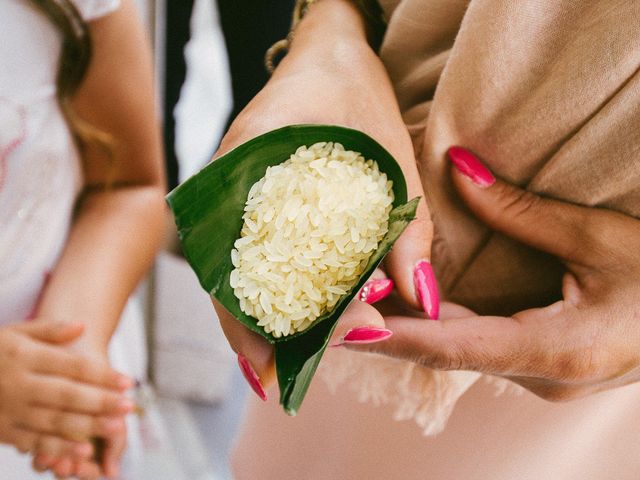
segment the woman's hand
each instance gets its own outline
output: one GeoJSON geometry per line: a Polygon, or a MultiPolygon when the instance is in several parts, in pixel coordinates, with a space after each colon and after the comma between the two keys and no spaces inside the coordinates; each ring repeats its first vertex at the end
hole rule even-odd
{"type": "Polygon", "coordinates": [[[410,360],[435,369],[473,370],[509,378],[543,398],[556,401],[571,399],[640,380],[640,220],[605,209],[586,207],[540,197],[498,180],[468,151],[455,147],[448,152],[454,165],[453,181],[461,196],[473,212],[493,229],[561,259],[567,268],[563,286],[563,299],[547,307],[522,311],[508,318],[488,316],[425,322],[404,316],[386,317],[387,326],[395,333],[388,341],[366,347],[354,347],[410,360]]]}
{"type": "Polygon", "coordinates": [[[92,436],[113,434],[122,415],[130,411],[131,406],[121,393],[131,381],[106,366],[68,352],[64,347],[78,338],[83,332],[83,325],[39,320],[28,323],[12,325],[0,328],[0,441],[12,444],[21,452],[37,451],[53,456],[65,455],[77,459],[90,456],[93,450],[87,440],[92,436]]]}
{"type": "MultiPolygon", "coordinates": [[[[256,136],[284,125],[314,123],[343,125],[363,131],[381,143],[399,162],[407,179],[409,197],[422,196],[417,218],[398,241],[386,262],[387,272],[393,279],[401,296],[417,309],[426,305],[427,315],[437,319],[438,312],[437,291],[429,263],[432,226],[418,174],[411,139],[402,120],[392,87],[382,64],[367,43],[364,24],[359,12],[350,2],[343,0],[325,0],[312,6],[296,30],[291,50],[282,61],[265,87],[250,103],[234,122],[223,140],[217,156],[256,136]],[[414,284],[414,268],[416,272],[420,288],[417,292],[414,284]]],[[[245,357],[242,361],[243,369],[254,382],[258,376],[263,386],[271,383],[274,377],[273,372],[272,349],[258,336],[251,333],[219,306],[216,306],[222,325],[233,349],[245,357]]]]}
{"type": "MultiPolygon", "coordinates": [[[[60,478],[76,477],[82,480],[96,480],[103,476],[116,479],[119,473],[120,461],[126,447],[127,439],[127,433],[124,415],[131,412],[135,405],[129,398],[122,401],[127,405],[127,409],[109,419],[113,424],[113,429],[108,435],[94,436],[90,440],[93,445],[92,454],[80,457],[69,455],[51,455],[39,449],[34,452],[33,463],[34,469],[38,471],[50,470],[60,478]]],[[[66,351],[82,357],[84,361],[110,369],[107,346],[85,334],[80,339],[64,347],[66,351]]]]}

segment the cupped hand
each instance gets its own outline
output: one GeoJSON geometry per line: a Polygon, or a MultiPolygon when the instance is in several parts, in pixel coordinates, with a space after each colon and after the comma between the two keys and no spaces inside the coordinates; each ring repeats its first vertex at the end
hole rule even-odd
{"type": "Polygon", "coordinates": [[[11,325],[0,328],[0,441],[14,445],[21,452],[36,452],[53,457],[65,456],[77,460],[90,457],[93,450],[88,440],[93,436],[110,436],[121,428],[122,416],[130,411],[133,406],[122,395],[130,380],[114,371],[109,366],[67,351],[65,347],[79,338],[84,330],[83,325],[50,321],[39,319],[33,322],[11,325]]]}
{"type": "MultiPolygon", "coordinates": [[[[417,308],[424,308],[428,317],[437,318],[438,312],[437,290],[429,262],[432,233],[432,226],[418,174],[411,139],[403,122],[391,84],[380,60],[366,43],[364,31],[346,34],[350,27],[334,30],[350,15],[357,15],[347,2],[320,2],[313,7],[298,28],[291,50],[278,67],[265,87],[238,116],[223,139],[216,157],[260,134],[289,124],[334,124],[350,127],[365,132],[386,148],[400,164],[407,181],[409,197],[422,197],[416,218],[395,245],[386,262],[387,273],[395,280],[398,291],[406,301],[417,308]],[[347,9],[342,17],[332,17],[334,7],[347,9]],[[414,283],[414,275],[417,281],[418,291],[414,283]]],[[[253,387],[268,386],[275,378],[273,363],[272,348],[259,336],[250,332],[219,305],[215,305],[223,328],[232,347],[240,356],[240,365],[253,387]]]]}
{"type": "Polygon", "coordinates": [[[371,345],[354,347],[409,360],[436,369],[472,370],[507,377],[546,400],[568,400],[640,380],[640,220],[610,210],[580,206],[535,195],[499,180],[469,151],[454,146],[448,153],[454,165],[453,181],[461,196],[473,212],[490,227],[534,248],[550,253],[563,261],[567,271],[563,283],[562,300],[546,307],[522,311],[510,317],[473,316],[427,323],[404,315],[386,317],[387,327],[395,333],[388,341],[371,345]]]}

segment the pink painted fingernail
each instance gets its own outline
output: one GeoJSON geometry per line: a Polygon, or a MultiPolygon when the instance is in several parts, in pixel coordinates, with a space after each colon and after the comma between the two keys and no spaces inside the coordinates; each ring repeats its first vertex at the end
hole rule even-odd
{"type": "Polygon", "coordinates": [[[243,375],[255,393],[259,396],[261,400],[266,401],[267,397],[266,393],[260,381],[259,377],[247,359],[242,354],[238,354],[238,363],[243,374],[243,375]]]}
{"type": "Polygon", "coordinates": [[[437,284],[431,264],[423,260],[418,263],[414,270],[414,282],[418,298],[423,308],[429,319],[436,320],[439,318],[439,296],[437,284]]]}
{"type": "Polygon", "coordinates": [[[384,340],[392,336],[393,332],[387,329],[383,328],[361,327],[360,327],[349,330],[343,338],[342,343],[361,344],[365,344],[372,343],[384,340]]]}
{"type": "Polygon", "coordinates": [[[448,154],[451,161],[457,169],[457,170],[468,178],[475,184],[483,188],[490,186],[495,182],[495,178],[492,173],[488,170],[476,156],[468,150],[464,148],[456,146],[451,146],[448,151],[448,154]]]}
{"type": "Polygon", "coordinates": [[[368,281],[363,287],[360,293],[359,298],[360,300],[369,304],[372,304],[385,298],[393,291],[394,285],[393,280],[386,278],[376,279],[368,281]]]}

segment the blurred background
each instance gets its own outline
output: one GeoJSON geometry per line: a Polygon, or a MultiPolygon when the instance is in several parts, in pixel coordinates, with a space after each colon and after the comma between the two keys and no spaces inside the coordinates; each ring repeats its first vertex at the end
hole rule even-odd
{"type": "MultiPolygon", "coordinates": [[[[116,336],[125,337],[123,351],[113,353],[116,358],[125,358],[128,365],[137,364],[137,374],[143,381],[142,397],[145,413],[135,422],[140,422],[138,438],[132,438],[122,473],[123,480],[224,480],[232,478],[227,460],[242,418],[247,387],[237,367],[235,355],[227,345],[208,297],[180,254],[172,218],[167,218],[166,247],[159,256],[152,272],[138,290],[128,309],[137,311],[137,315],[125,315],[116,336]]],[[[165,152],[170,190],[197,171],[209,161],[229,123],[266,82],[267,74],[263,65],[264,52],[274,42],[285,37],[289,27],[294,0],[137,0],[139,10],[148,30],[154,49],[159,103],[163,116],[165,152]]]]}

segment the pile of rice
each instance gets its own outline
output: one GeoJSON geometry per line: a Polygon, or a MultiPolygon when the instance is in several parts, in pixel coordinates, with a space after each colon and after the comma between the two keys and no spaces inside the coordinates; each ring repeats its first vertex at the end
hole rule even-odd
{"type": "Polygon", "coordinates": [[[367,265],[369,258],[388,229],[388,220],[393,200],[392,184],[373,160],[365,160],[358,152],[346,151],[340,143],[322,142],[308,148],[302,146],[284,163],[268,168],[264,177],[252,186],[246,203],[241,237],[236,241],[230,257],[235,268],[230,274],[230,283],[244,313],[257,319],[260,326],[277,338],[305,330],[319,317],[331,311],[341,297],[350,291],[367,265]]]}

